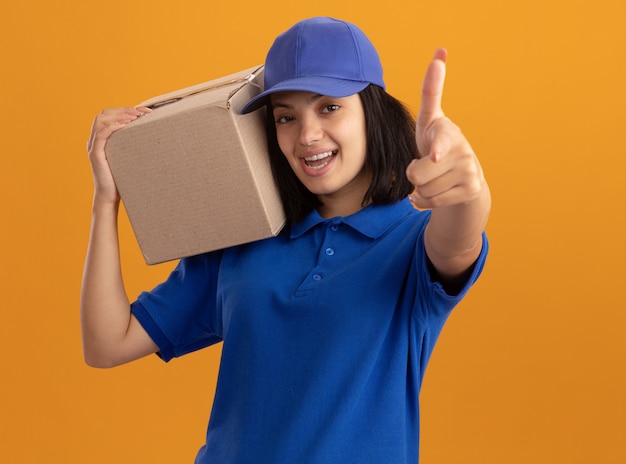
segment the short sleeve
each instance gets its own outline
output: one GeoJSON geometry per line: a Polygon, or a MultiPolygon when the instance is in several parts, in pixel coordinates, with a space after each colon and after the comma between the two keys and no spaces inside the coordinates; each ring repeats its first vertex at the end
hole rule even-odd
{"type": "Polygon", "coordinates": [[[141,293],[135,302],[131,303],[131,310],[159,348],[159,356],[165,361],[222,341],[221,316],[216,303],[217,285],[222,252],[215,252],[182,259],[166,280],[151,291],[141,293]]]}
{"type": "MultiPolygon", "coordinates": [[[[435,291],[443,297],[456,300],[455,304],[462,300],[472,286],[475,284],[483,270],[489,249],[489,243],[487,240],[487,235],[484,231],[482,234],[482,244],[480,252],[474,263],[472,272],[467,279],[464,285],[456,295],[449,295],[440,283],[436,282],[433,283],[435,291]]],[[[424,256],[426,256],[426,252],[424,249],[424,256]]]]}

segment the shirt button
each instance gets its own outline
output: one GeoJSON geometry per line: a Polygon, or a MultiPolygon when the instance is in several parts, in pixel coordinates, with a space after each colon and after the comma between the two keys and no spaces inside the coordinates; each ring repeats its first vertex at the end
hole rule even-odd
{"type": "Polygon", "coordinates": [[[339,228],[339,226],[337,225],[332,225],[331,228],[332,231],[336,232],[339,228]]]}
{"type": "Polygon", "coordinates": [[[330,248],[327,248],[325,251],[328,256],[330,256],[334,255],[334,249],[330,248]]]}
{"type": "Polygon", "coordinates": [[[320,281],[322,278],[322,276],[318,274],[316,274],[312,276],[313,280],[318,281],[320,281]]]}

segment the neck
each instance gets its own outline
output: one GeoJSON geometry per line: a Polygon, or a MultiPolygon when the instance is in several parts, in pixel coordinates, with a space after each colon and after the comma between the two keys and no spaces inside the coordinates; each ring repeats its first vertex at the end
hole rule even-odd
{"type": "Polygon", "coordinates": [[[367,204],[363,204],[363,199],[372,182],[372,176],[364,167],[359,175],[342,188],[331,193],[325,194],[318,194],[318,198],[323,205],[319,207],[318,212],[322,217],[326,219],[339,216],[345,217],[353,214],[364,208],[367,204]]]}
{"type": "Polygon", "coordinates": [[[318,209],[318,213],[324,218],[326,219],[339,216],[343,217],[352,215],[364,208],[369,203],[363,204],[363,199],[367,189],[355,189],[348,192],[342,191],[344,192],[327,195],[317,195],[322,204],[318,209]]]}
{"type": "Polygon", "coordinates": [[[333,204],[333,202],[326,198],[322,199],[323,205],[318,209],[319,215],[326,219],[339,216],[344,217],[354,214],[359,211],[364,207],[359,200],[357,204],[352,205],[338,204],[333,204]]]}

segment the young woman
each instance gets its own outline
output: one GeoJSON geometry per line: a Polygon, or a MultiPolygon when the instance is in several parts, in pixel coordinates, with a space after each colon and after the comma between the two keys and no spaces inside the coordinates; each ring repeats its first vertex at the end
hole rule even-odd
{"type": "Polygon", "coordinates": [[[244,113],[266,107],[271,161],[289,223],[277,237],[188,258],[182,259],[167,281],[129,303],[121,277],[116,221],[120,199],[106,161],[105,142],[112,133],[150,111],[146,108],[123,108],[103,111],[95,120],[88,148],[93,170],[95,190],[90,242],[85,267],[81,309],[85,359],[91,366],[110,367],[156,352],[165,360],[223,341],[220,373],[205,443],[198,453],[196,463],[416,463],[419,455],[419,394],[424,370],[446,318],[480,275],[488,251],[484,231],[490,208],[490,193],[479,163],[467,140],[441,109],[446,52],[438,49],[427,71],[423,86],[422,103],[416,124],[402,105],[385,92],[380,61],[372,44],[354,24],[329,18],[311,18],[295,25],[277,38],[266,58],[265,91],[246,105],[244,113]]]}

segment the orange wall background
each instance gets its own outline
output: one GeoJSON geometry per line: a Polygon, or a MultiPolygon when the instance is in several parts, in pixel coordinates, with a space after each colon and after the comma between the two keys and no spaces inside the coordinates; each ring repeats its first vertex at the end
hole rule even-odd
{"type": "MultiPolygon", "coordinates": [[[[276,3],[243,0],[231,2],[141,0],[97,2],[12,0],[3,4],[2,24],[0,216],[1,304],[0,463],[190,463],[203,440],[214,389],[220,348],[216,346],[163,365],[155,356],[111,370],[91,370],[82,361],[78,311],[81,274],[89,227],[92,184],[85,146],[93,116],[104,107],[133,104],[153,96],[205,81],[261,63],[275,35],[303,17],[324,14],[357,22],[376,44],[385,67],[388,90],[417,110],[422,76],[436,46],[447,46],[450,60],[443,108],[463,129],[479,155],[494,193],[493,213],[488,228],[492,249],[485,275],[449,320],[432,359],[422,394],[422,462],[431,464],[626,463],[626,307],[623,296],[626,256],[626,158],[624,122],[626,103],[626,8],[621,0],[532,0],[509,2],[498,0],[419,2],[404,0],[382,5],[354,0],[276,3]]],[[[152,287],[166,276],[173,265],[145,266],[126,218],[121,216],[121,237],[125,277],[129,295],[152,287]]]]}

